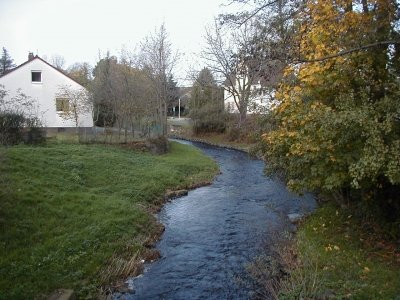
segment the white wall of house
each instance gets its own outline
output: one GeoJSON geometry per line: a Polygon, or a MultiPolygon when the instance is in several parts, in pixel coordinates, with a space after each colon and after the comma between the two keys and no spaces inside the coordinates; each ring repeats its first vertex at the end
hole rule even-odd
{"type": "MultiPolygon", "coordinates": [[[[251,85],[251,95],[249,100],[248,111],[249,114],[258,113],[262,113],[270,110],[273,103],[274,93],[273,91],[267,89],[262,87],[261,84],[258,83],[251,85]]],[[[234,100],[233,89],[229,86],[224,86],[224,102],[225,110],[230,113],[239,113],[239,112],[234,100]]],[[[238,90],[238,85],[235,89],[238,90]]]]}
{"type": "MultiPolygon", "coordinates": [[[[38,103],[40,114],[44,127],[75,127],[75,120],[66,120],[61,117],[61,112],[56,112],[56,97],[60,86],[65,85],[69,86],[73,89],[82,89],[82,86],[47,63],[37,56],[30,60],[0,78],[0,85],[3,85],[8,92],[8,97],[15,97],[19,88],[25,94],[31,97],[38,103]],[[41,82],[32,82],[32,71],[41,72],[41,82]]],[[[92,112],[79,115],[78,127],[92,127],[93,123],[92,112]]]]}

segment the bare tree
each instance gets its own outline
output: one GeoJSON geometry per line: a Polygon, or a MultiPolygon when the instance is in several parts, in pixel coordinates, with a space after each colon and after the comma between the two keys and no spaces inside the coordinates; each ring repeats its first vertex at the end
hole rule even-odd
{"type": "Polygon", "coordinates": [[[61,85],[58,89],[56,96],[56,107],[59,112],[61,117],[65,120],[73,120],[75,124],[76,128],[78,128],[81,120],[81,116],[92,111],[92,104],[90,100],[89,94],[87,90],[83,88],[73,88],[69,85],[61,85]]]}
{"type": "Polygon", "coordinates": [[[139,136],[148,136],[152,120],[156,120],[158,109],[154,93],[153,82],[146,71],[141,70],[135,53],[124,48],[119,59],[107,53],[105,57],[101,58],[94,70],[94,79],[90,87],[93,94],[93,100],[95,108],[95,118],[97,126],[108,127],[117,127],[120,139],[123,132],[126,142],[129,133],[135,138],[135,130],[139,130],[139,136]]]}
{"type": "Polygon", "coordinates": [[[6,113],[21,114],[27,119],[35,120],[38,124],[41,123],[41,118],[43,113],[40,109],[40,105],[36,99],[22,92],[20,88],[15,91],[15,93],[9,93],[2,84],[0,87],[0,113],[6,113]]]}
{"type": "Polygon", "coordinates": [[[54,55],[52,55],[51,62],[52,60],[52,65],[58,69],[59,70],[63,71],[65,66],[65,58],[63,56],[56,54],[54,55]]]}
{"type": "Polygon", "coordinates": [[[299,25],[294,20],[294,16],[300,13],[304,7],[304,0],[231,0],[231,3],[240,3],[242,7],[241,11],[235,14],[220,15],[213,27],[207,29],[205,38],[206,38],[207,47],[203,55],[213,73],[219,75],[219,80],[224,83],[224,88],[231,96],[240,115],[239,124],[245,120],[247,112],[257,106],[254,95],[258,93],[267,99],[272,99],[284,67],[296,57],[298,48],[295,34],[299,25]]]}
{"type": "MultiPolygon", "coordinates": [[[[124,130],[125,141],[127,141],[128,130],[130,131],[133,138],[135,133],[135,127],[141,127],[142,119],[145,118],[152,118],[156,113],[155,103],[152,100],[151,94],[149,94],[149,87],[152,83],[143,71],[130,65],[126,60],[121,60],[121,63],[116,64],[116,72],[113,77],[113,82],[114,92],[116,96],[113,103],[113,109],[116,119],[116,123],[120,132],[124,130]]],[[[143,134],[142,128],[140,128],[141,133],[143,134]]]]}
{"type": "MultiPolygon", "coordinates": [[[[364,41],[355,41],[351,46],[336,53],[333,53],[313,60],[305,59],[301,54],[301,35],[298,34],[299,26],[302,22],[302,15],[307,9],[308,1],[304,0],[230,0],[230,3],[240,3],[242,6],[242,10],[235,14],[228,14],[219,16],[220,23],[234,28],[240,27],[248,21],[255,17],[263,23],[263,30],[274,40],[273,47],[268,48],[269,57],[273,57],[283,62],[291,64],[311,63],[323,61],[342,56],[346,56],[355,52],[361,52],[367,49],[389,46],[393,49],[400,48],[400,41],[399,36],[400,22],[398,16],[393,20],[394,28],[391,36],[386,36],[379,40],[370,40],[369,37],[374,35],[373,33],[366,35],[364,41]]],[[[346,11],[361,10],[365,13],[370,13],[372,9],[376,9],[366,0],[349,0],[347,3],[346,11]]],[[[395,14],[400,15],[398,0],[396,3],[397,11],[395,14]]]]}
{"type": "Polygon", "coordinates": [[[96,115],[98,116],[97,126],[117,126],[120,137],[123,131],[126,140],[129,132],[134,137],[136,128],[139,128],[140,136],[149,136],[151,127],[159,135],[167,135],[167,101],[170,96],[168,81],[171,77],[176,58],[172,51],[171,45],[168,41],[167,33],[163,24],[159,29],[145,39],[141,45],[139,53],[123,47],[119,59],[107,53],[106,57],[101,58],[94,69],[94,78],[90,86],[92,92],[96,115]]]}
{"type": "Polygon", "coordinates": [[[251,100],[252,92],[252,86],[260,81],[267,74],[266,70],[271,69],[276,66],[276,62],[265,59],[263,50],[260,46],[264,37],[257,24],[252,21],[248,21],[238,28],[233,29],[226,26],[222,26],[215,22],[214,27],[206,29],[206,40],[207,46],[203,53],[209,69],[218,76],[219,80],[223,83],[224,88],[233,98],[235,104],[240,116],[239,126],[246,118],[251,100]]]}
{"type": "Polygon", "coordinates": [[[173,69],[175,66],[178,58],[178,54],[173,52],[171,43],[168,40],[168,35],[164,23],[154,33],[146,37],[141,46],[141,50],[140,61],[141,67],[146,73],[148,77],[152,82],[152,88],[157,105],[156,122],[160,129],[158,135],[167,135],[167,109],[168,87],[168,79],[172,73],[173,69]]]}

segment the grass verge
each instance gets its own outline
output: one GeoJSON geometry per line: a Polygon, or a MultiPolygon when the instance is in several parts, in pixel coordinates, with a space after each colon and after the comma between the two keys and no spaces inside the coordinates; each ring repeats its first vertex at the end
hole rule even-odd
{"type": "Polygon", "coordinates": [[[272,251],[273,255],[264,260],[260,258],[249,267],[250,273],[258,282],[261,287],[259,293],[263,295],[270,295],[277,299],[400,299],[400,250],[397,244],[384,239],[381,231],[376,224],[368,222],[357,217],[348,209],[342,209],[330,204],[321,207],[301,225],[295,237],[280,241],[277,251],[272,251]]]}
{"type": "Polygon", "coordinates": [[[216,164],[194,148],[172,142],[170,154],[155,156],[112,146],[98,145],[82,145],[71,143],[52,143],[45,146],[0,148],[0,299],[23,299],[44,298],[56,288],[70,288],[76,290],[78,297],[97,298],[98,288],[115,281],[119,277],[141,271],[138,261],[151,257],[148,246],[156,240],[162,229],[150,212],[163,202],[163,193],[168,189],[180,189],[211,180],[218,170],[216,164]]]}
{"type": "Polygon", "coordinates": [[[225,134],[211,133],[206,134],[200,134],[196,135],[190,134],[171,134],[172,137],[175,137],[189,140],[197,142],[201,142],[212,145],[222,147],[230,148],[246,152],[250,152],[256,144],[251,144],[243,142],[233,141],[229,140],[228,136],[225,134]]]}

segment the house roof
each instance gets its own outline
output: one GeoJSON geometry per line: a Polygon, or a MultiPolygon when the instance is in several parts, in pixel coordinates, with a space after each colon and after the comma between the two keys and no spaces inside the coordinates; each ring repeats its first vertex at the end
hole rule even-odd
{"type": "Polygon", "coordinates": [[[85,87],[84,87],[78,82],[73,78],[67,74],[63,72],[46,61],[38,56],[38,54],[31,59],[28,59],[27,61],[3,74],[0,78],[2,78],[12,73],[18,69],[24,66],[37,59],[41,61],[49,66],[71,80],[78,84],[82,87],[86,89],[85,87]]]}

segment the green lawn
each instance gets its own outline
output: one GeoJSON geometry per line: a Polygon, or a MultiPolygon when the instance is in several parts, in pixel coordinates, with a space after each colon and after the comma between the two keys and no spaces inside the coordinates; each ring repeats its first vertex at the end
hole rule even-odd
{"type": "Polygon", "coordinates": [[[44,146],[19,146],[0,149],[0,299],[22,299],[43,298],[57,288],[73,288],[82,297],[95,297],[99,286],[106,284],[122,274],[135,271],[136,263],[148,251],[144,245],[151,243],[161,230],[151,212],[153,208],[160,205],[162,196],[166,189],[186,188],[199,182],[211,180],[217,171],[217,165],[194,148],[172,142],[170,154],[158,156],[122,149],[115,146],[91,145],[83,145],[71,143],[51,143],[44,146]],[[125,268],[130,265],[131,270],[125,268]]]}
{"type": "Polygon", "coordinates": [[[324,205],[302,225],[297,235],[297,247],[301,265],[297,268],[291,271],[291,279],[287,290],[281,294],[281,299],[303,299],[330,297],[329,299],[400,299],[400,252],[395,243],[384,239],[379,229],[373,228],[376,224],[359,219],[348,209],[343,209],[330,205],[324,205]]]}

